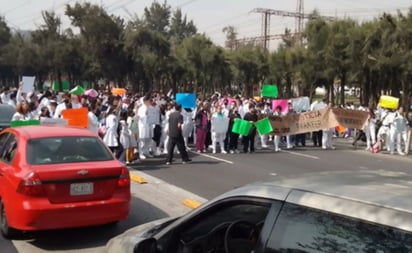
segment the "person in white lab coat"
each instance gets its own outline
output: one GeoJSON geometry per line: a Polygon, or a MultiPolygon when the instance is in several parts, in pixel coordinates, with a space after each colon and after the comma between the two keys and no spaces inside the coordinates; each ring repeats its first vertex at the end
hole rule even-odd
{"type": "Polygon", "coordinates": [[[105,128],[106,130],[103,139],[104,143],[109,147],[114,154],[116,154],[117,149],[119,148],[118,133],[118,125],[119,123],[117,113],[118,115],[118,113],[115,107],[111,106],[108,111],[108,113],[105,120],[105,128]]]}
{"type": "Polygon", "coordinates": [[[142,161],[148,157],[153,157],[149,152],[153,134],[152,127],[149,123],[148,120],[149,106],[151,106],[151,99],[148,95],[141,100],[143,100],[141,105],[138,109],[137,114],[138,125],[139,137],[139,156],[142,161]]]}
{"type": "MultiPolygon", "coordinates": [[[[223,154],[227,154],[227,152],[224,147],[224,141],[226,133],[227,127],[222,131],[217,130],[213,124],[213,120],[212,119],[211,132],[212,144],[212,149],[214,154],[216,153],[216,149],[217,143],[219,143],[221,152],[223,154]]],[[[222,112],[222,106],[218,105],[215,112],[213,113],[212,118],[213,119],[216,118],[221,119],[227,119],[227,123],[229,120],[222,112]]]]}
{"type": "Polygon", "coordinates": [[[191,136],[194,128],[193,118],[193,116],[194,118],[192,109],[188,108],[184,108],[181,113],[183,117],[182,136],[183,134],[184,141],[186,148],[186,150],[190,150],[190,148],[188,145],[188,140],[190,136],[191,136]]]}
{"type": "Polygon", "coordinates": [[[98,135],[99,127],[99,123],[98,119],[96,115],[97,108],[95,104],[93,103],[89,105],[88,110],[89,108],[88,115],[88,123],[89,121],[88,128],[89,130],[97,135],[98,135]]]}
{"type": "Polygon", "coordinates": [[[391,154],[394,154],[395,148],[395,141],[396,143],[396,149],[399,155],[405,155],[407,152],[407,133],[409,129],[408,124],[408,122],[404,115],[404,110],[402,106],[394,113],[394,116],[393,120],[390,125],[390,150],[391,154]],[[405,146],[405,153],[402,149],[402,141],[405,146]]]}
{"type": "MultiPolygon", "coordinates": [[[[335,129],[336,128],[328,128],[322,130],[322,149],[330,149],[334,150],[335,148],[332,143],[333,136],[335,129]]],[[[332,103],[330,103],[326,106],[329,108],[332,108],[332,103]]]]}

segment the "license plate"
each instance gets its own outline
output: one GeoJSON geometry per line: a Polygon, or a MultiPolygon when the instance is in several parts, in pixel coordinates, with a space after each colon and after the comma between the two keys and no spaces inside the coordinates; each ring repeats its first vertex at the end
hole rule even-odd
{"type": "Polygon", "coordinates": [[[74,183],[70,185],[70,195],[73,196],[88,195],[93,194],[93,183],[74,183]]]}

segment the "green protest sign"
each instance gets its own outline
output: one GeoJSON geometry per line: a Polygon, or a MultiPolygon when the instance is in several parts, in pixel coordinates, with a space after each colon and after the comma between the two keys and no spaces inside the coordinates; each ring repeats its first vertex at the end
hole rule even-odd
{"type": "Polygon", "coordinates": [[[232,132],[235,133],[245,136],[249,135],[250,130],[252,129],[253,125],[251,122],[241,119],[235,119],[234,124],[232,128],[232,132]]]}
{"type": "Polygon", "coordinates": [[[70,89],[70,85],[69,81],[65,80],[65,81],[60,82],[56,80],[54,81],[53,81],[51,89],[54,91],[68,91],[70,89]]]}
{"type": "Polygon", "coordinates": [[[278,89],[277,85],[267,85],[267,84],[262,86],[262,97],[271,98],[277,98],[278,96],[278,89]]]}
{"type": "Polygon", "coordinates": [[[62,90],[65,91],[69,91],[70,89],[70,85],[69,81],[65,80],[66,81],[62,81],[62,90]]]}
{"type": "Polygon", "coordinates": [[[272,126],[269,119],[267,118],[261,120],[256,122],[255,125],[260,135],[265,135],[271,133],[273,130],[272,126]]]}
{"type": "Polygon", "coordinates": [[[40,125],[40,120],[14,120],[16,121],[11,121],[11,122],[10,126],[13,127],[25,126],[36,125],[40,125]]]}
{"type": "Polygon", "coordinates": [[[71,90],[70,91],[71,94],[78,95],[83,95],[85,91],[80,85],[77,85],[76,87],[71,90]]]}
{"type": "Polygon", "coordinates": [[[60,90],[60,86],[58,81],[53,81],[51,88],[53,91],[59,91],[60,90]]]}

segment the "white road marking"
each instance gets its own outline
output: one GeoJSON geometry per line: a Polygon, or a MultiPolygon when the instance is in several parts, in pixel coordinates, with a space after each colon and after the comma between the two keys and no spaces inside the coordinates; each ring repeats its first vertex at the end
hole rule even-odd
{"type": "Polygon", "coordinates": [[[190,152],[197,154],[201,156],[207,157],[211,159],[213,159],[224,162],[230,164],[234,164],[234,162],[224,159],[220,158],[205,154],[195,152],[191,151],[190,152]]]}
{"type": "Polygon", "coordinates": [[[273,176],[277,176],[277,173],[270,173],[269,175],[273,176]]]}
{"type": "Polygon", "coordinates": [[[359,169],[367,170],[368,168],[363,166],[359,166],[359,169]]]}
{"type": "Polygon", "coordinates": [[[287,153],[294,155],[300,156],[313,159],[320,159],[319,157],[305,154],[300,153],[291,151],[287,151],[283,150],[281,151],[287,153]]]}
{"type": "Polygon", "coordinates": [[[410,188],[411,187],[397,184],[392,184],[386,183],[383,185],[395,187],[397,188],[410,189],[410,188]]]}

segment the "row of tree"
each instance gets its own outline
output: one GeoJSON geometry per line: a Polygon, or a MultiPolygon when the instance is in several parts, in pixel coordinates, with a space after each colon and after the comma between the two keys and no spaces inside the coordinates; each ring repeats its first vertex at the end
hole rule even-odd
{"type": "Polygon", "coordinates": [[[71,29],[61,31],[61,19],[52,12],[43,12],[44,24],[30,34],[12,31],[4,19],[0,19],[0,81],[2,85],[15,85],[21,75],[35,75],[39,81],[68,79],[73,85],[82,81],[96,82],[102,79],[122,85],[131,84],[134,90],[144,92],[153,89],[172,89],[179,91],[210,93],[216,91],[233,93],[241,92],[247,96],[259,94],[257,85],[265,83],[277,84],[282,97],[290,97],[297,95],[294,87],[298,87],[301,95],[312,95],[317,86],[326,86],[331,98],[340,103],[345,103],[344,92],[340,92],[336,98],[334,90],[343,91],[345,86],[356,86],[361,88],[361,103],[365,104],[377,102],[381,92],[403,98],[404,105],[408,106],[412,82],[412,62],[408,60],[412,55],[412,9],[407,14],[385,15],[365,23],[360,23],[350,19],[342,19],[330,22],[320,18],[312,19],[307,23],[303,37],[303,44],[297,43],[300,39],[287,31],[278,49],[272,52],[265,51],[258,43],[250,43],[239,46],[236,42],[238,38],[235,27],[231,26],[222,29],[227,36],[226,48],[215,45],[208,37],[198,32],[194,23],[186,18],[179,9],[174,11],[167,3],[153,2],[151,6],[146,8],[142,17],[135,17],[127,23],[120,17],[111,15],[99,6],[88,3],[78,3],[66,6],[65,14],[69,17],[73,26],[81,32],[75,35],[71,29]]]}

